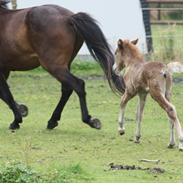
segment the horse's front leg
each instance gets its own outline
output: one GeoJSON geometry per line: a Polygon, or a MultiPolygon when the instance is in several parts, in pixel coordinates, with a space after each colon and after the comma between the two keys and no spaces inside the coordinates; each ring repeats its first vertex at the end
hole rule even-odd
{"type": "Polygon", "coordinates": [[[62,84],[62,94],[61,98],[54,111],[49,121],[48,122],[47,129],[52,129],[56,127],[57,125],[58,127],[58,121],[60,120],[62,111],[63,111],[64,107],[67,102],[73,91],[73,89],[72,89],[66,84],[62,84]]]}
{"type": "Polygon", "coordinates": [[[22,121],[22,117],[17,107],[13,97],[10,91],[5,78],[3,74],[1,72],[0,74],[0,94],[1,98],[10,108],[13,112],[14,116],[14,121],[11,123],[9,128],[13,130],[20,128],[19,122],[20,124],[22,121]]]}
{"type": "Polygon", "coordinates": [[[22,116],[23,117],[29,116],[28,115],[28,113],[29,111],[27,106],[23,104],[19,104],[15,101],[17,107],[22,116]]]}
{"type": "Polygon", "coordinates": [[[89,114],[86,102],[86,98],[85,85],[84,81],[72,75],[68,69],[64,69],[60,68],[59,70],[58,66],[56,72],[54,69],[54,74],[51,70],[50,72],[61,82],[64,87],[62,91],[62,95],[61,99],[58,104],[52,115],[48,123],[47,129],[52,129],[59,124],[57,122],[60,118],[60,116],[63,109],[73,90],[76,92],[79,98],[81,110],[82,117],[82,121],[87,124],[91,127],[96,129],[100,129],[101,128],[101,124],[99,120],[95,118],[92,118],[89,114]]]}
{"type": "Polygon", "coordinates": [[[71,74],[69,72],[68,75],[70,79],[68,79],[72,82],[70,82],[72,87],[73,87],[74,90],[77,94],[79,98],[81,110],[82,117],[82,121],[87,124],[91,127],[97,129],[101,129],[101,124],[100,120],[99,120],[96,118],[92,118],[89,114],[86,101],[86,95],[85,86],[85,82],[82,80],[78,78],[77,78],[71,74]]]}
{"type": "Polygon", "coordinates": [[[135,143],[140,143],[141,133],[141,123],[143,115],[144,108],[147,95],[147,93],[143,93],[141,94],[140,92],[139,97],[139,103],[137,108],[136,119],[137,126],[136,128],[135,139],[135,143]]]}
{"type": "Polygon", "coordinates": [[[125,125],[124,127],[125,123],[125,117],[124,119],[125,109],[128,102],[133,96],[128,94],[126,91],[125,92],[121,99],[121,103],[120,105],[121,109],[120,107],[120,112],[118,120],[119,124],[118,131],[120,135],[124,135],[125,133],[125,125]]]}
{"type": "MultiPolygon", "coordinates": [[[[26,117],[28,114],[28,107],[27,106],[23,104],[19,104],[15,101],[17,107],[22,116],[22,117],[26,117]]],[[[3,69],[2,74],[6,81],[8,80],[10,73],[10,71],[8,70],[4,70],[3,69]]],[[[3,98],[1,96],[0,94],[0,98],[3,98]]]]}

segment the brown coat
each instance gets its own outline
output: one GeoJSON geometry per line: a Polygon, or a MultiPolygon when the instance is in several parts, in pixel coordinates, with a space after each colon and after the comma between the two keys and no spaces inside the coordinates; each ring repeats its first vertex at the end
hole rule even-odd
{"type": "Polygon", "coordinates": [[[145,62],[143,56],[140,52],[136,45],[138,40],[133,41],[131,42],[127,40],[122,41],[121,38],[118,42],[118,46],[115,53],[116,59],[113,68],[118,75],[122,69],[125,68],[124,74],[124,78],[126,89],[121,99],[121,111],[119,117],[119,132],[122,136],[125,132],[124,123],[124,114],[127,103],[130,99],[137,95],[139,96],[139,105],[137,109],[137,118],[136,116],[137,123],[137,127],[135,140],[138,144],[141,136],[141,123],[143,111],[145,104],[147,94],[149,93],[156,102],[166,111],[168,116],[170,120],[171,127],[171,131],[170,142],[169,147],[174,147],[175,143],[173,128],[175,127],[180,141],[179,149],[183,151],[183,134],[181,126],[177,116],[175,107],[170,103],[170,97],[172,82],[172,77],[166,65],[160,62],[145,62]]]}

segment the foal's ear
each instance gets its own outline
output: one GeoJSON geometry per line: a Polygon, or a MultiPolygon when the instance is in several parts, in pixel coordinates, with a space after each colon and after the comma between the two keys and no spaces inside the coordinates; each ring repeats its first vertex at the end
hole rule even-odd
{"type": "Polygon", "coordinates": [[[118,48],[121,49],[123,48],[123,42],[120,38],[118,41],[118,48]]]}
{"type": "Polygon", "coordinates": [[[132,44],[136,45],[138,42],[138,38],[135,40],[131,41],[132,44]]]}

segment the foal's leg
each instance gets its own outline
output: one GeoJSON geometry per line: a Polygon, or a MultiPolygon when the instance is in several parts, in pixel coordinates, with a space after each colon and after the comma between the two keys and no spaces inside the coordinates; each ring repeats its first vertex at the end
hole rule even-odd
{"type": "Polygon", "coordinates": [[[144,108],[147,95],[147,93],[140,93],[139,96],[139,103],[137,108],[136,119],[137,126],[136,128],[135,139],[135,143],[140,143],[141,133],[141,123],[143,115],[143,112],[144,108]]]}
{"type": "Polygon", "coordinates": [[[153,97],[153,99],[157,101],[162,108],[166,111],[169,118],[172,123],[172,130],[174,126],[175,127],[180,144],[179,142],[179,149],[182,150],[183,150],[183,134],[182,130],[181,125],[177,116],[176,110],[174,106],[169,102],[168,101],[164,96],[162,93],[157,94],[159,93],[150,92],[152,97],[153,97]]]}
{"type": "MultiPolygon", "coordinates": [[[[89,115],[87,106],[86,102],[86,98],[85,85],[84,81],[76,77],[70,73],[68,69],[61,69],[57,68],[57,72],[56,70],[53,74],[53,72],[51,72],[60,82],[66,86],[66,84],[69,88],[70,89],[69,92],[71,92],[71,90],[74,90],[77,94],[79,98],[81,110],[82,117],[82,121],[87,124],[91,127],[94,128],[99,129],[101,128],[101,124],[99,120],[95,118],[93,118],[89,115]]],[[[60,100],[60,105],[58,103],[58,106],[60,106],[64,104],[63,100],[62,102],[60,100]]],[[[61,111],[61,107],[59,110],[61,111]]],[[[66,98],[68,101],[67,97],[66,98]]]]}
{"type": "Polygon", "coordinates": [[[124,128],[125,121],[124,117],[125,111],[126,106],[128,102],[132,97],[133,99],[133,96],[128,94],[126,93],[128,92],[125,92],[121,99],[121,103],[120,106],[121,108],[118,120],[119,124],[118,131],[120,135],[124,135],[125,133],[125,126],[124,128]]]}
{"type": "MultiPolygon", "coordinates": [[[[170,125],[170,141],[168,147],[169,148],[173,148],[175,145],[175,141],[174,126],[174,122],[173,121],[169,119],[170,125]]],[[[166,88],[165,97],[168,101],[169,102],[170,102],[171,94],[171,85],[168,85],[166,88]]]]}
{"type": "Polygon", "coordinates": [[[17,108],[16,104],[12,95],[6,82],[4,75],[0,73],[0,94],[1,98],[10,108],[13,112],[14,116],[14,120],[13,123],[11,123],[9,128],[13,130],[16,129],[20,128],[19,123],[23,122],[22,121],[22,117],[18,109],[17,108]]]}
{"type": "Polygon", "coordinates": [[[175,146],[175,140],[174,127],[174,122],[169,119],[170,123],[170,141],[168,147],[169,148],[171,149],[172,148],[175,146]]]}
{"type": "Polygon", "coordinates": [[[56,127],[57,125],[58,127],[58,121],[60,120],[61,116],[61,114],[65,105],[67,102],[73,91],[73,89],[69,88],[71,87],[66,84],[62,84],[62,95],[60,100],[51,117],[49,121],[48,122],[47,128],[50,129],[52,129],[56,127]]]}

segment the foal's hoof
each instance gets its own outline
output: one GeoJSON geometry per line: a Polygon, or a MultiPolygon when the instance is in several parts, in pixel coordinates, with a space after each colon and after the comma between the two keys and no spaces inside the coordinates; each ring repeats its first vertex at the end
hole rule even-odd
{"type": "Polygon", "coordinates": [[[11,123],[9,127],[10,130],[16,130],[20,128],[20,125],[16,123],[11,123]]]}
{"type": "Polygon", "coordinates": [[[140,139],[141,137],[140,136],[136,136],[134,142],[138,144],[140,143],[140,139]]]}
{"type": "Polygon", "coordinates": [[[97,129],[101,129],[102,126],[100,120],[96,118],[91,118],[88,124],[90,127],[97,129]]]}
{"type": "Polygon", "coordinates": [[[135,138],[134,143],[139,144],[140,142],[141,141],[136,139],[135,138]]]}
{"type": "Polygon", "coordinates": [[[28,107],[26,105],[20,104],[18,107],[19,112],[20,112],[22,117],[24,117],[28,116],[28,107]]]}
{"type": "Polygon", "coordinates": [[[121,136],[125,134],[125,130],[123,129],[118,129],[119,136],[120,134],[121,136]]]}
{"type": "Polygon", "coordinates": [[[181,143],[179,146],[179,151],[183,151],[183,145],[181,143]]]}
{"type": "Polygon", "coordinates": [[[47,127],[47,129],[51,130],[58,126],[58,122],[55,122],[49,121],[47,127]]]}
{"type": "Polygon", "coordinates": [[[175,144],[169,144],[168,147],[169,149],[173,149],[175,146],[175,144]]]}

